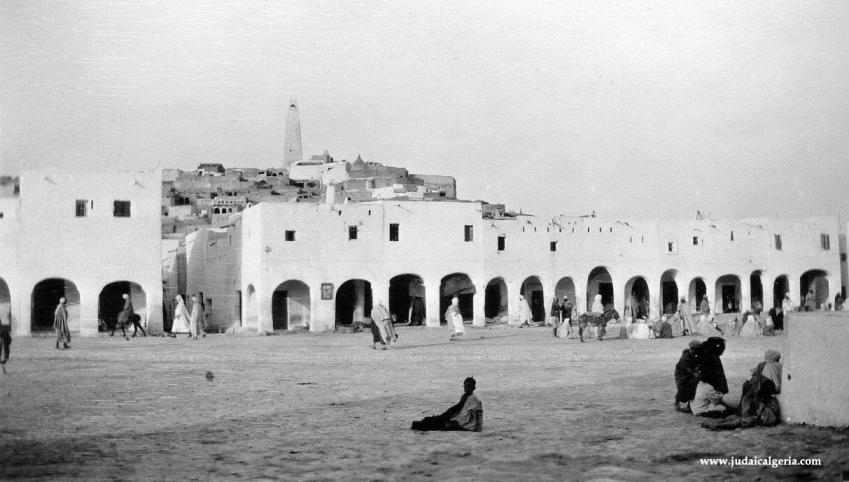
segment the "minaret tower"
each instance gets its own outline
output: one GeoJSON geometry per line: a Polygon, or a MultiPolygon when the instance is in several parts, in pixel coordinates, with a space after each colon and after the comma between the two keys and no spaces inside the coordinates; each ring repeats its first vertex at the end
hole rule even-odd
{"type": "Polygon", "coordinates": [[[302,152],[301,135],[298,106],[296,100],[291,98],[288,107],[284,145],[284,168],[289,169],[292,164],[302,160],[302,152]]]}

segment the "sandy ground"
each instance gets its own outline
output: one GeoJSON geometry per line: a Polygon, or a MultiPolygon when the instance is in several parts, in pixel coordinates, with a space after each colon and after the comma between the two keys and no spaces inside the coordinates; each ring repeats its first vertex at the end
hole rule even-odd
{"type": "MultiPolygon", "coordinates": [[[[791,425],[716,433],[700,428],[697,418],[672,411],[674,392],[673,367],[689,338],[666,340],[615,340],[579,342],[552,338],[549,329],[468,329],[465,341],[448,342],[448,329],[400,328],[401,343],[389,351],[370,349],[370,334],[300,334],[259,337],[212,335],[198,341],[157,337],[75,339],[71,350],[57,351],[49,338],[15,338],[7,377],[0,376],[0,479],[311,480],[655,480],[688,478],[694,480],[838,480],[849,475],[849,431],[791,425]],[[475,375],[484,409],[483,433],[418,433],[408,429],[412,420],[440,412],[460,399],[463,377],[475,375]],[[814,457],[823,460],[821,468],[702,467],[699,457],[814,457]]],[[[730,338],[724,360],[733,397],[739,397],[741,384],[767,348],[783,348],[784,336],[750,339],[730,338]]]]}

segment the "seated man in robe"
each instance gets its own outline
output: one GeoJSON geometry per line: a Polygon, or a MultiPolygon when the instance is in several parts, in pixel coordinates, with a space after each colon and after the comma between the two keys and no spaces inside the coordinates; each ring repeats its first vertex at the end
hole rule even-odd
{"type": "Polygon", "coordinates": [[[698,360],[698,352],[701,342],[697,340],[691,340],[687,348],[683,351],[681,356],[675,367],[674,376],[677,390],[675,398],[674,406],[677,411],[686,413],[690,413],[689,402],[694,398],[698,380],[697,364],[698,360]]]}
{"type": "Polygon", "coordinates": [[[654,332],[655,338],[673,338],[671,325],[667,320],[666,315],[663,315],[660,322],[651,327],[654,332]]]}
{"type": "Polygon", "coordinates": [[[652,331],[645,319],[637,318],[634,322],[631,327],[631,338],[636,339],[650,339],[652,331]]]}
{"type": "Polygon", "coordinates": [[[736,406],[723,398],[729,391],[723,366],[720,358],[725,349],[725,339],[718,337],[710,337],[698,348],[697,369],[700,378],[693,399],[690,403],[691,412],[695,415],[713,418],[723,418],[736,410],[736,406]]]}
{"type": "Polygon", "coordinates": [[[428,417],[412,423],[411,429],[423,431],[482,431],[482,404],[473,393],[476,387],[476,381],[471,377],[464,379],[464,392],[459,402],[440,415],[428,417]]]}

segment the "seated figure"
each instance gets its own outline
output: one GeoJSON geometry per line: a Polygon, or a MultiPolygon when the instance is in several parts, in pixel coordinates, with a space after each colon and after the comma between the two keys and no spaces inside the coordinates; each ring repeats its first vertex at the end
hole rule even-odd
{"type": "Polygon", "coordinates": [[[639,318],[632,324],[631,338],[636,339],[649,339],[651,336],[651,329],[647,323],[645,319],[639,318]]]}
{"type": "Polygon", "coordinates": [[[744,321],[741,328],[739,332],[740,336],[745,337],[756,337],[762,335],[762,330],[757,321],[755,316],[748,312],[744,316],[744,321]]]}
{"type": "Polygon", "coordinates": [[[481,431],[483,414],[481,401],[473,393],[476,387],[475,378],[469,377],[464,380],[464,393],[458,403],[439,415],[427,417],[419,421],[413,421],[411,430],[430,431],[481,431]]]}
{"type": "Polygon", "coordinates": [[[667,320],[666,315],[663,315],[660,322],[659,322],[652,327],[653,333],[654,331],[655,338],[673,338],[672,329],[671,325],[667,320]]]}

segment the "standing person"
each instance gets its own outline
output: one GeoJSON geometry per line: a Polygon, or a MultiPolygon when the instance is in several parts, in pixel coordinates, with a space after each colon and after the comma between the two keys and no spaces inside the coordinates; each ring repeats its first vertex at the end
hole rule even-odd
{"type": "Polygon", "coordinates": [[[70,331],[68,325],[68,313],[65,305],[66,301],[66,297],[61,297],[54,313],[54,322],[53,326],[57,336],[56,345],[56,349],[60,349],[60,343],[61,341],[64,345],[65,350],[71,348],[68,344],[71,340],[70,331]]]}
{"type": "Polygon", "coordinates": [[[412,423],[411,429],[423,431],[481,431],[483,413],[481,401],[473,394],[476,387],[475,378],[469,377],[464,380],[464,392],[459,402],[440,415],[428,417],[412,423]]]}
{"type": "Polygon", "coordinates": [[[175,298],[176,305],[174,311],[174,317],[171,328],[170,337],[174,338],[178,335],[187,334],[190,339],[191,335],[189,323],[190,316],[185,306],[183,299],[181,295],[177,295],[175,298]]]}
{"type": "Polygon", "coordinates": [[[463,322],[463,318],[459,308],[459,297],[453,296],[451,305],[446,310],[444,315],[447,323],[452,327],[452,333],[450,337],[451,339],[458,337],[463,336],[465,332],[463,322]]]}
{"type": "Polygon", "coordinates": [[[410,320],[410,325],[415,326],[424,325],[425,317],[425,306],[422,298],[418,297],[414,297],[412,302],[410,320]]]}
{"type": "Polygon", "coordinates": [[[528,304],[523,295],[519,295],[519,314],[520,328],[526,326],[530,327],[532,319],[532,313],[528,304]]]}
{"type": "Polygon", "coordinates": [[[11,341],[10,324],[0,324],[0,367],[2,370],[3,375],[6,375],[5,365],[9,357],[11,341]]]}
{"type": "Polygon", "coordinates": [[[700,304],[699,311],[702,315],[709,316],[711,312],[709,300],[707,295],[704,295],[700,304]]]}
{"type": "Polygon", "coordinates": [[[841,293],[837,293],[835,296],[834,301],[834,310],[837,311],[841,311],[843,308],[843,299],[841,293]]]}
{"type": "Polygon", "coordinates": [[[203,310],[198,300],[197,296],[193,295],[191,299],[192,299],[192,308],[189,325],[190,329],[190,336],[195,339],[198,339],[199,328],[203,315],[203,310]]]}
{"type": "Polygon", "coordinates": [[[206,337],[207,321],[208,313],[207,313],[205,304],[201,293],[199,293],[198,296],[200,304],[201,310],[201,315],[199,319],[199,331],[202,337],[206,337]]]}
{"type": "Polygon", "coordinates": [[[382,300],[378,300],[378,305],[382,308],[386,315],[382,320],[384,331],[389,342],[396,343],[398,339],[398,336],[394,328],[393,317],[385,306],[382,300]]]}
{"type": "Polygon", "coordinates": [[[553,331],[556,337],[557,326],[558,327],[562,319],[560,313],[560,306],[556,297],[554,297],[551,306],[550,310],[549,319],[547,326],[552,326],[555,327],[553,331]]]}
{"type": "Polygon", "coordinates": [[[686,298],[682,297],[678,305],[677,310],[682,325],[683,335],[688,335],[693,333],[692,321],[689,316],[686,298]]]}
{"type": "Polygon", "coordinates": [[[697,340],[691,340],[687,349],[683,350],[682,354],[675,367],[674,376],[677,389],[674,406],[677,411],[686,413],[690,413],[689,403],[694,397],[698,381],[697,363],[698,359],[698,350],[702,343],[697,340]]]}
{"type": "Polygon", "coordinates": [[[815,307],[815,301],[813,291],[814,290],[810,289],[806,295],[805,300],[804,310],[807,311],[813,311],[815,307]]]}
{"type": "Polygon", "coordinates": [[[380,342],[384,349],[388,348],[392,341],[387,331],[386,332],[387,320],[391,325],[391,318],[388,310],[383,304],[381,299],[372,309],[370,316],[372,321],[371,325],[371,329],[373,337],[372,348],[376,349],[377,342],[380,342]]]}

